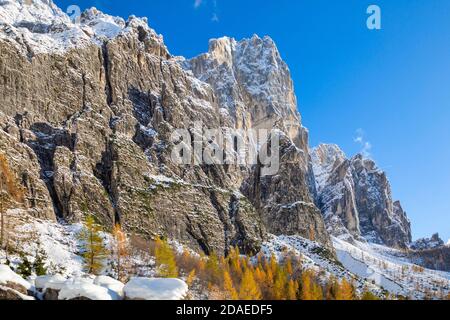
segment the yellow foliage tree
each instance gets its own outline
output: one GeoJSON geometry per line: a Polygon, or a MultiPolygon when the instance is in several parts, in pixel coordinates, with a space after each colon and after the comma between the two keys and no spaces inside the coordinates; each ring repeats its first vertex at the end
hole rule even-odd
{"type": "Polygon", "coordinates": [[[307,300],[305,301],[313,300],[312,289],[312,284],[311,275],[309,271],[306,271],[302,273],[301,280],[302,285],[301,288],[301,300],[307,300]]]}
{"type": "Polygon", "coordinates": [[[112,253],[113,259],[115,262],[115,267],[117,275],[119,281],[125,281],[125,261],[128,255],[129,255],[127,245],[127,238],[120,225],[120,224],[116,223],[114,227],[112,232],[113,238],[113,242],[112,253]]]}
{"type": "Polygon", "coordinates": [[[284,300],[286,297],[286,282],[287,278],[285,274],[282,269],[278,267],[278,268],[273,287],[273,296],[275,300],[284,300]]]}
{"type": "Polygon", "coordinates": [[[336,300],[341,300],[346,301],[353,300],[353,288],[350,282],[348,282],[344,277],[341,282],[336,296],[336,300]]]}
{"type": "Polygon", "coordinates": [[[82,256],[84,259],[84,268],[87,273],[96,275],[100,273],[104,267],[104,262],[107,257],[109,253],[105,246],[104,241],[100,233],[102,229],[99,225],[95,223],[94,217],[90,215],[86,218],[84,227],[79,234],[78,237],[81,243],[82,256]]]}
{"type": "Polygon", "coordinates": [[[287,294],[287,300],[297,300],[298,283],[291,279],[288,283],[287,294]]]}
{"type": "Polygon", "coordinates": [[[189,274],[186,280],[187,285],[190,287],[193,283],[196,278],[196,271],[194,268],[189,274]]]}
{"type": "Polygon", "coordinates": [[[178,269],[176,264],[175,255],[172,249],[166,240],[156,239],[155,244],[155,256],[156,262],[158,266],[158,273],[160,277],[169,278],[174,278],[178,277],[178,269]]]}
{"type": "Polygon", "coordinates": [[[206,269],[208,273],[210,282],[217,284],[219,282],[221,274],[219,263],[219,259],[217,255],[213,252],[212,252],[208,258],[207,262],[206,263],[206,269]]]}
{"type": "Polygon", "coordinates": [[[239,297],[238,293],[234,287],[232,279],[228,271],[224,271],[223,277],[224,279],[224,285],[223,285],[227,300],[237,300],[240,298],[239,297]]]}
{"type": "Polygon", "coordinates": [[[261,292],[255,280],[251,271],[247,270],[244,273],[241,283],[239,294],[239,298],[242,300],[260,300],[262,297],[261,292]]]}

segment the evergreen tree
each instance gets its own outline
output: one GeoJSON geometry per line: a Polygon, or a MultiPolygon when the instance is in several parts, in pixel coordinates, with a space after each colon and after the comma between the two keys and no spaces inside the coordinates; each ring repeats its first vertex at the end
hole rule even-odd
{"type": "Polygon", "coordinates": [[[262,297],[260,290],[250,270],[246,270],[244,273],[241,283],[239,294],[239,298],[242,300],[260,300],[262,297]]]}
{"type": "Polygon", "coordinates": [[[22,252],[20,255],[21,261],[18,266],[17,271],[17,273],[21,275],[23,278],[27,278],[31,276],[32,274],[32,268],[33,270],[32,264],[28,259],[22,252]]]}
{"type": "Polygon", "coordinates": [[[100,233],[101,231],[101,227],[95,223],[94,219],[91,215],[86,218],[85,224],[82,230],[79,234],[78,237],[80,241],[80,249],[82,256],[84,260],[84,269],[87,273],[96,275],[100,273],[104,267],[104,262],[108,255],[108,251],[105,246],[104,241],[100,233]]]}
{"type": "Polygon", "coordinates": [[[159,268],[158,273],[160,277],[169,278],[178,278],[178,269],[176,263],[175,255],[172,249],[166,240],[157,239],[156,241],[155,256],[156,262],[159,268]]]}
{"type": "Polygon", "coordinates": [[[36,254],[36,256],[32,266],[34,271],[37,276],[43,276],[47,274],[47,269],[45,265],[47,259],[47,255],[44,249],[39,249],[36,254]]]}

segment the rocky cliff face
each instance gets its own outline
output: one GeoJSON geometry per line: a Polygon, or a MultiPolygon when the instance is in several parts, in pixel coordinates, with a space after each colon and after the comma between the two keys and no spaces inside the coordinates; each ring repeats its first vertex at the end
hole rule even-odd
{"type": "Polygon", "coordinates": [[[74,23],[49,0],[19,1],[0,2],[0,147],[27,189],[29,210],[36,216],[52,219],[59,217],[71,222],[79,221],[87,214],[93,214],[105,227],[120,222],[126,230],[150,237],[163,235],[207,252],[226,253],[230,246],[238,245],[247,252],[256,252],[268,231],[280,234],[297,234],[329,244],[329,238],[319,211],[314,205],[309,190],[310,175],[307,132],[301,125],[289,71],[270,37],[262,39],[257,37],[239,42],[226,38],[212,41],[209,53],[189,61],[171,56],[159,35],[149,28],[145,19],[130,17],[127,21],[106,15],[94,9],[84,11],[78,24],[74,23]],[[170,156],[174,146],[170,138],[174,129],[185,128],[194,136],[201,133],[192,129],[199,120],[209,129],[229,126],[240,129],[257,128],[279,128],[282,138],[280,175],[261,178],[262,163],[251,166],[191,165],[181,166],[173,164],[170,156]]]}
{"type": "Polygon", "coordinates": [[[308,132],[301,124],[301,118],[298,112],[296,96],[288,67],[283,61],[273,41],[269,37],[261,38],[255,36],[238,42],[233,39],[225,38],[211,40],[209,52],[183,63],[197,78],[210,84],[214,89],[222,112],[230,115],[235,129],[278,129],[280,134],[280,170],[274,175],[261,175],[264,165],[259,163],[249,169],[241,186],[242,192],[248,197],[259,213],[268,231],[277,235],[299,235],[331,246],[320,212],[314,203],[310,188],[310,161],[308,143],[308,132]]]}
{"type": "Polygon", "coordinates": [[[411,229],[409,221],[399,202],[393,202],[390,185],[385,173],[380,170],[372,160],[365,158],[361,155],[357,155],[351,159],[347,159],[342,151],[336,145],[322,145],[312,150],[312,157],[317,184],[318,194],[318,202],[324,216],[329,232],[336,236],[363,238],[369,241],[395,247],[406,248],[411,241],[411,229]]]}

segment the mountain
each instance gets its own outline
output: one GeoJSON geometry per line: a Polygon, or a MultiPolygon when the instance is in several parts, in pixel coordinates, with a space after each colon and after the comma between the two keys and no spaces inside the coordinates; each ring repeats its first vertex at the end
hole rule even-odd
{"type": "Polygon", "coordinates": [[[311,151],[312,162],[318,190],[317,201],[322,211],[329,233],[335,236],[347,238],[364,239],[371,242],[399,248],[406,248],[411,241],[411,225],[400,203],[392,201],[391,187],[385,173],[378,168],[374,161],[359,154],[348,160],[342,151],[335,145],[321,145],[311,151]]]}
{"type": "Polygon", "coordinates": [[[88,214],[93,214],[100,223],[109,227],[118,222],[128,231],[148,237],[165,236],[207,253],[226,253],[230,247],[237,245],[245,252],[257,252],[268,233],[312,236],[325,245],[332,246],[320,214],[309,193],[309,163],[307,131],[301,124],[290,73],[271,38],[254,37],[240,42],[227,38],[211,40],[209,53],[190,60],[172,56],[164,44],[163,38],[148,27],[147,21],[133,16],[126,20],[106,15],[93,8],[82,13],[79,23],[74,23],[50,1],[36,0],[29,5],[27,1],[6,1],[0,7],[0,47],[2,83],[1,89],[0,144],[16,174],[22,177],[27,191],[26,207],[32,216],[56,220],[60,218],[72,223],[81,221],[88,214]],[[279,176],[263,176],[259,173],[267,167],[259,163],[242,166],[200,165],[178,166],[170,160],[175,145],[170,139],[177,128],[190,130],[191,135],[202,135],[204,130],[196,131],[195,126],[199,121],[208,129],[227,127],[238,129],[278,129],[282,144],[279,176]]]}
{"type": "MultiPolygon", "coordinates": [[[[94,8],[85,11],[74,22],[50,0],[2,0],[0,4],[0,153],[25,192],[24,202],[10,207],[8,212],[15,244],[25,241],[22,236],[32,233],[34,241],[20,246],[21,254],[32,257],[43,248],[50,262],[58,267],[57,273],[79,280],[83,273],[77,235],[86,217],[90,216],[107,231],[119,223],[136,247],[147,254],[151,239],[166,238],[178,249],[226,256],[235,245],[245,254],[284,257],[287,252],[293,253],[317,273],[356,281],[360,292],[368,288],[380,297],[388,292],[420,299],[437,283],[448,283],[449,275],[428,270],[419,273],[413,270],[424,261],[406,252],[412,236],[410,223],[400,203],[393,201],[388,179],[373,161],[361,155],[348,159],[337,145],[322,145],[310,150],[307,129],[303,126],[289,69],[271,38],[254,36],[240,41],[226,37],[210,40],[208,52],[190,59],[173,56],[165,45],[163,37],[150,28],[146,19],[132,16],[126,20],[105,14],[94,8]],[[220,153],[213,150],[228,143],[232,146],[222,153],[224,164],[215,161],[220,153]],[[181,157],[190,161],[181,165],[176,160],[181,157]],[[405,270],[411,273],[411,278],[401,274],[405,270]]],[[[154,277],[154,257],[132,256],[138,274],[154,277]]],[[[426,263],[427,267],[447,270],[448,252],[442,252],[437,264],[426,263]]],[[[9,257],[16,264],[22,257],[17,253],[9,257]]],[[[448,292],[449,285],[442,287],[442,293],[448,292]]],[[[0,259],[6,255],[0,249],[0,259]]]]}
{"type": "Polygon", "coordinates": [[[443,247],[445,245],[444,241],[440,238],[439,234],[435,234],[430,238],[422,238],[415,241],[410,244],[410,248],[413,250],[421,250],[434,249],[439,247],[443,247]]]}

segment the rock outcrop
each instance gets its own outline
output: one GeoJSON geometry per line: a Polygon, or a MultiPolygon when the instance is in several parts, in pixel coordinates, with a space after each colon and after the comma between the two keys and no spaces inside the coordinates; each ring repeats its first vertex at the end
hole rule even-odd
{"type": "Polygon", "coordinates": [[[416,251],[432,249],[442,247],[445,245],[444,241],[441,239],[438,233],[436,233],[430,238],[422,238],[415,241],[411,243],[409,247],[413,250],[418,250],[416,251]]]}
{"type": "Polygon", "coordinates": [[[378,168],[373,160],[358,155],[348,160],[342,151],[335,145],[322,145],[312,150],[312,157],[317,184],[318,196],[317,200],[324,216],[328,230],[333,235],[343,237],[349,236],[393,247],[406,248],[411,241],[411,225],[399,201],[393,203],[390,184],[385,173],[378,168]]]}

